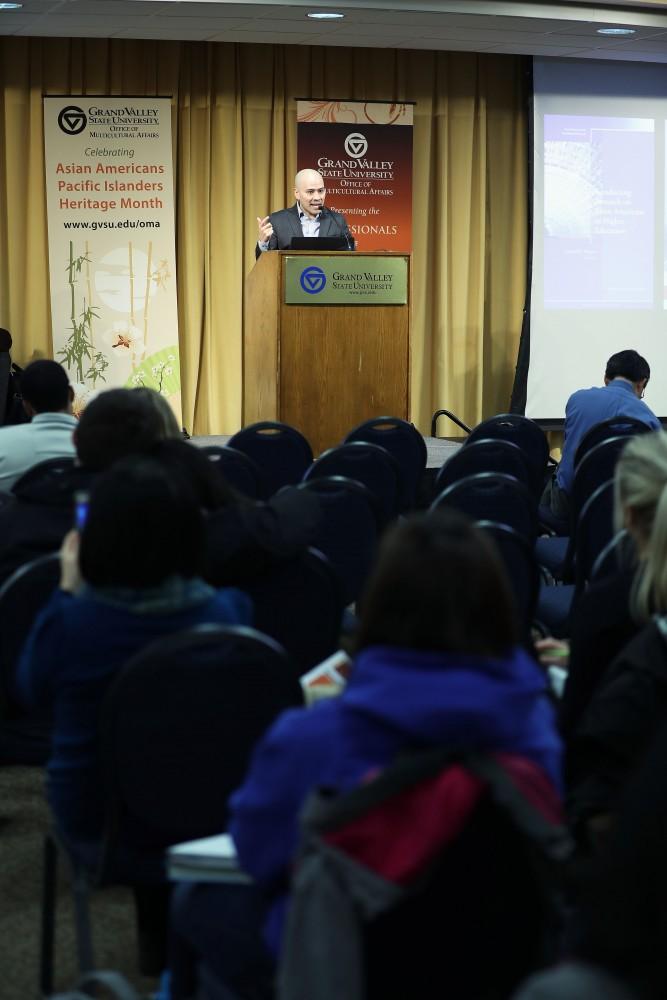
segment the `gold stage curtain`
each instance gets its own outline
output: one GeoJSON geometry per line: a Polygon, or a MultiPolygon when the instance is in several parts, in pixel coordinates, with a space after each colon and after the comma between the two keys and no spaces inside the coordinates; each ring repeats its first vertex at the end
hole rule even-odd
{"type": "MultiPolygon", "coordinates": [[[[296,97],[415,101],[413,231],[412,420],[427,433],[432,411],[447,406],[471,424],[508,407],[524,303],[527,243],[527,171],[524,61],[520,57],[441,52],[96,39],[41,39],[0,37],[0,323],[14,333],[14,358],[21,362],[51,354],[43,137],[42,95],[172,95],[179,314],[184,423],[195,434],[231,433],[240,427],[242,407],[242,338],[244,277],[255,261],[256,217],[291,203],[296,160],[296,97]]],[[[443,418],[440,433],[455,431],[443,418]]]]}

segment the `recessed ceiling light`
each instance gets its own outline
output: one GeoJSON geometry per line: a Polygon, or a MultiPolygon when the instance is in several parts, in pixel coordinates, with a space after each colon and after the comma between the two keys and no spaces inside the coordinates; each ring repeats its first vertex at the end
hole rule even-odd
{"type": "Polygon", "coordinates": [[[636,34],[636,29],[628,28],[599,28],[596,33],[607,36],[630,36],[636,34]]]}
{"type": "Polygon", "coordinates": [[[310,12],[305,15],[309,18],[317,20],[337,20],[345,17],[345,13],[335,12],[310,12]]]}
{"type": "Polygon", "coordinates": [[[23,4],[18,2],[2,2],[0,5],[0,10],[9,10],[22,8],[23,4]]]}

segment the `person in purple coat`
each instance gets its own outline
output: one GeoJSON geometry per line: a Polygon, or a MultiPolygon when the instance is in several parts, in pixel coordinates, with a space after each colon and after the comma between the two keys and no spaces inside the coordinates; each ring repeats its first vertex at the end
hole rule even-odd
{"type": "Polygon", "coordinates": [[[198,886],[175,912],[176,931],[213,965],[217,979],[232,986],[238,996],[261,995],[244,991],[251,968],[267,971],[251,926],[264,918],[265,940],[274,956],[279,948],[290,868],[299,844],[299,812],[309,792],[318,785],[346,791],[378,772],[405,750],[434,747],[516,754],[534,764],[550,783],[557,799],[561,785],[561,746],[543,672],[520,646],[511,595],[500,559],[483,531],[456,511],[441,511],[400,521],[387,535],[362,603],[358,647],[349,681],[342,695],[280,716],[255,751],[245,782],[230,800],[230,829],[242,867],[271,900],[268,910],[248,887],[201,887],[200,897],[211,918],[208,924],[196,917],[198,886]]]}

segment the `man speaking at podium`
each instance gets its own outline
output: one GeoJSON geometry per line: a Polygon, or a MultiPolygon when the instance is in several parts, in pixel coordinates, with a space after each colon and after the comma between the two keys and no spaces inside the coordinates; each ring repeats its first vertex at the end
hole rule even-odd
{"type": "Polygon", "coordinates": [[[296,204],[290,208],[277,211],[264,218],[257,218],[258,226],[258,242],[256,248],[256,259],[265,250],[290,249],[293,238],[327,238],[340,239],[341,243],[340,249],[355,250],[354,238],[349,230],[344,216],[325,207],[324,203],[326,193],[323,176],[313,169],[304,169],[297,173],[295,179],[295,194],[296,204]]]}

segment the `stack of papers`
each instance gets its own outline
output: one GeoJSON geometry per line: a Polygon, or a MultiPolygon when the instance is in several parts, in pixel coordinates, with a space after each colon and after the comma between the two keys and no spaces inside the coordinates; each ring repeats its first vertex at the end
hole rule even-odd
{"type": "Polygon", "coordinates": [[[326,697],[340,694],[348,679],[351,666],[351,659],[342,651],[337,651],[301,677],[300,680],[306,704],[310,704],[321,697],[326,697]]]}
{"type": "Polygon", "coordinates": [[[167,862],[168,877],[173,880],[210,882],[252,883],[252,878],[239,868],[235,846],[231,837],[227,834],[221,834],[174,845],[168,849],[167,862]]]}

